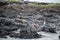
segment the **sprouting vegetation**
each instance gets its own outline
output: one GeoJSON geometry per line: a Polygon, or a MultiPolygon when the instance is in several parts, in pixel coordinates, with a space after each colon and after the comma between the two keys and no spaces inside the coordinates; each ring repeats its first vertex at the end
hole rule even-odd
{"type": "Polygon", "coordinates": [[[60,6],[60,3],[54,3],[56,4],[53,3],[43,4],[31,3],[31,6],[36,7],[41,7],[45,8],[49,7],[60,6]]]}
{"type": "Polygon", "coordinates": [[[17,0],[7,0],[5,1],[12,2],[17,2],[17,0]]]}
{"type": "Polygon", "coordinates": [[[5,1],[16,3],[16,2],[25,1],[23,0],[7,0],[5,1]]]}

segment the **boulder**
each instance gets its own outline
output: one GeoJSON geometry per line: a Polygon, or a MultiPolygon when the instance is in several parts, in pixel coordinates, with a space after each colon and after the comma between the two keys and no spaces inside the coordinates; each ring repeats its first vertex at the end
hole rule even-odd
{"type": "Polygon", "coordinates": [[[8,2],[4,2],[0,1],[0,6],[8,5],[9,3],[8,2]]]}
{"type": "Polygon", "coordinates": [[[43,27],[41,30],[46,32],[55,33],[56,33],[56,28],[47,27],[43,27]]]}
{"type": "Polygon", "coordinates": [[[53,33],[57,33],[56,32],[55,28],[49,28],[49,32],[53,33]]]}
{"type": "Polygon", "coordinates": [[[0,19],[0,26],[8,26],[13,25],[13,22],[9,21],[5,19],[0,19]]]}
{"type": "Polygon", "coordinates": [[[0,13],[0,17],[6,17],[6,15],[2,13],[0,13]]]}
{"type": "Polygon", "coordinates": [[[9,34],[9,37],[19,38],[20,37],[20,33],[13,33],[9,34]]]}
{"type": "Polygon", "coordinates": [[[2,15],[2,13],[6,12],[4,11],[6,10],[0,7],[0,15],[2,15]]]}
{"type": "Polygon", "coordinates": [[[0,28],[0,38],[8,38],[6,37],[8,33],[5,29],[4,29],[0,28]]]}
{"type": "Polygon", "coordinates": [[[29,32],[25,30],[23,31],[21,31],[20,34],[20,38],[27,39],[37,38],[41,38],[41,35],[40,35],[36,32],[33,31],[29,32]]]}

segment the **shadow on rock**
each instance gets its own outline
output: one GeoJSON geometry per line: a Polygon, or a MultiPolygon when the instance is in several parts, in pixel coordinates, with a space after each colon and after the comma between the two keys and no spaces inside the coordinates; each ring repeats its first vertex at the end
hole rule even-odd
{"type": "Polygon", "coordinates": [[[8,35],[11,37],[24,39],[31,39],[35,38],[39,38],[43,37],[36,32],[31,32],[33,31],[29,32],[24,30],[25,31],[20,31],[20,33],[13,33],[8,35]]]}
{"type": "Polygon", "coordinates": [[[46,27],[44,27],[40,30],[47,32],[54,33],[56,33],[56,28],[54,28],[48,27],[50,28],[46,27]]]}
{"type": "Polygon", "coordinates": [[[32,31],[28,32],[30,31],[24,31],[26,30],[20,32],[20,38],[25,39],[30,39],[37,38],[41,38],[41,34],[40,36],[37,32],[32,31]]]}

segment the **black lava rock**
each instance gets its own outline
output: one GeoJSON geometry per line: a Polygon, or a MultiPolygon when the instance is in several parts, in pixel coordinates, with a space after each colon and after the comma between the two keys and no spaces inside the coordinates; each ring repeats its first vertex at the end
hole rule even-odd
{"type": "Polygon", "coordinates": [[[56,33],[56,28],[52,28],[48,27],[50,28],[46,27],[44,27],[40,30],[47,32],[54,33],[56,33]]]}
{"type": "Polygon", "coordinates": [[[53,17],[53,15],[44,15],[44,17],[53,17]]]}
{"type": "Polygon", "coordinates": [[[0,19],[0,26],[9,26],[13,25],[13,22],[9,21],[5,19],[0,19]]]}
{"type": "Polygon", "coordinates": [[[1,28],[0,29],[0,38],[8,38],[6,37],[8,33],[5,29],[1,28]]]}
{"type": "Polygon", "coordinates": [[[8,38],[5,36],[0,36],[0,38],[8,38]]]}
{"type": "Polygon", "coordinates": [[[0,17],[6,17],[6,15],[2,13],[0,13],[0,17]]]}
{"type": "Polygon", "coordinates": [[[0,8],[0,9],[0,14],[1,16],[3,12],[4,14],[5,10],[6,9],[0,8]]]}
{"type": "Polygon", "coordinates": [[[20,33],[13,33],[9,34],[10,37],[19,38],[20,37],[20,33]]]}
{"type": "Polygon", "coordinates": [[[10,37],[15,37],[15,35],[13,34],[9,34],[10,37]]]}
{"type": "Polygon", "coordinates": [[[41,34],[40,36],[37,32],[30,31],[32,32],[24,31],[26,30],[20,32],[20,38],[26,39],[37,38],[41,38],[41,34]]]}
{"type": "Polygon", "coordinates": [[[4,2],[0,1],[0,6],[8,5],[9,3],[8,2],[4,2]]]}
{"type": "Polygon", "coordinates": [[[49,32],[53,33],[57,33],[56,32],[55,28],[49,28],[49,32]]]}

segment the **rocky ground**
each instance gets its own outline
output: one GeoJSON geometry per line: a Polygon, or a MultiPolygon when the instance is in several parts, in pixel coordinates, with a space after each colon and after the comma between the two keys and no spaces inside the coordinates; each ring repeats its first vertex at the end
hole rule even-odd
{"type": "MultiPolygon", "coordinates": [[[[7,5],[2,6],[1,4],[0,9],[0,38],[8,38],[8,36],[11,37],[18,38],[27,39],[38,38],[42,38],[44,35],[36,33],[42,31],[44,32],[47,32],[55,34],[56,33],[57,35],[57,31],[60,31],[60,7],[56,7],[58,6],[50,8],[45,8],[33,7],[27,4],[7,4],[9,5],[7,5]]],[[[59,39],[59,36],[58,37],[59,39]]]]}

